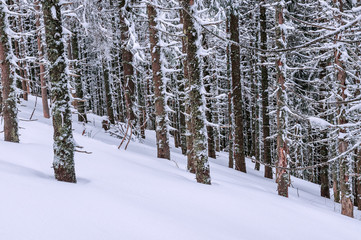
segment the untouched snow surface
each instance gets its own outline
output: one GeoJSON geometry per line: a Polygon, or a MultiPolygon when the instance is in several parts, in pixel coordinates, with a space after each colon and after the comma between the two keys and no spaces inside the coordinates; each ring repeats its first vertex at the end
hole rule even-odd
{"type": "MultiPolygon", "coordinates": [[[[37,121],[20,121],[21,144],[17,144],[4,142],[1,135],[0,144],[0,240],[7,240],[183,240],[267,240],[344,239],[361,240],[361,214],[357,210],[355,219],[341,216],[339,205],[330,200],[319,197],[319,186],[292,177],[289,199],[277,196],[275,181],[262,178],[263,172],[253,171],[254,164],[248,161],[247,175],[227,168],[227,153],[220,153],[218,159],[211,159],[212,186],[208,186],[196,183],[194,176],[186,171],[186,159],[178,149],[172,148],[171,161],[156,158],[155,133],[147,130],[147,138],[143,143],[131,142],[127,151],[117,149],[120,140],[110,136],[101,129],[101,117],[89,115],[90,123],[85,126],[74,121],[74,136],[77,144],[93,154],[76,153],[75,159],[78,184],[63,183],[54,180],[52,167],[52,131],[51,120],[42,118],[40,100],[39,98],[34,117],[37,121]],[[80,134],[86,128],[87,137],[80,134]]],[[[29,119],[34,106],[35,98],[31,98],[29,102],[21,102],[19,119],[29,119]]]]}

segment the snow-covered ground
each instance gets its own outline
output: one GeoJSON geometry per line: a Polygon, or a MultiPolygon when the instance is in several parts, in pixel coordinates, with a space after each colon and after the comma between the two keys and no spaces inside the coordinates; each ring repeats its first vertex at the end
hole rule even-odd
{"type": "MultiPolygon", "coordinates": [[[[0,136],[0,240],[150,240],[267,240],[344,239],[361,240],[361,213],[355,210],[355,219],[341,216],[339,205],[330,200],[319,197],[319,186],[292,177],[289,199],[277,196],[275,180],[264,179],[263,172],[253,171],[254,164],[248,161],[246,174],[227,168],[227,154],[221,153],[217,159],[211,159],[212,186],[208,186],[196,183],[194,176],[186,171],[186,158],[180,154],[179,149],[172,148],[171,161],[156,158],[155,133],[147,130],[145,143],[131,142],[127,151],[117,148],[121,140],[110,136],[101,129],[101,117],[89,115],[90,123],[85,126],[74,121],[74,136],[77,144],[93,154],[75,153],[77,184],[64,183],[54,180],[52,167],[52,131],[51,120],[42,118],[40,98],[33,118],[38,121],[20,121],[21,144],[3,142],[0,136]],[[86,129],[86,137],[80,134],[86,129]]],[[[21,102],[19,119],[29,119],[36,99],[32,97],[28,103],[21,102]]]]}

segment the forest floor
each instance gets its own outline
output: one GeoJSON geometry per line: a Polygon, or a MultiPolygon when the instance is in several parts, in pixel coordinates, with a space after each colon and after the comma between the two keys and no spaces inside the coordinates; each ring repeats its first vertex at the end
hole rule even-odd
{"type": "Polygon", "coordinates": [[[212,182],[211,186],[196,183],[194,175],[186,171],[186,158],[172,144],[171,161],[156,158],[155,132],[146,131],[146,139],[141,143],[135,141],[130,142],[128,149],[117,149],[121,140],[111,136],[101,128],[102,118],[94,115],[89,115],[90,123],[84,125],[77,122],[74,114],[74,136],[76,143],[92,154],[76,153],[75,159],[78,184],[71,184],[56,181],[53,176],[52,163],[52,131],[51,120],[42,118],[41,98],[37,100],[37,105],[33,118],[38,121],[22,121],[29,119],[34,107],[35,98],[31,97],[29,102],[22,102],[19,108],[21,144],[4,142],[0,136],[0,239],[5,240],[181,240],[262,240],[349,239],[356,240],[361,239],[361,213],[355,209],[355,219],[340,215],[340,205],[319,196],[320,186],[292,177],[292,185],[289,189],[290,198],[284,198],[277,195],[277,186],[273,180],[263,178],[263,169],[259,172],[254,170],[254,164],[247,160],[247,174],[227,168],[228,157],[226,153],[220,153],[217,159],[210,159],[212,182]]]}

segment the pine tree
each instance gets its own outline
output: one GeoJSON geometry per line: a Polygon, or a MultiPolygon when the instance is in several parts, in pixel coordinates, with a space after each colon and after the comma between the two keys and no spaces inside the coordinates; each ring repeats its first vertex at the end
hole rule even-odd
{"type": "MultiPolygon", "coordinates": [[[[262,108],[262,118],[263,144],[264,148],[263,153],[264,162],[267,164],[271,164],[271,146],[269,138],[270,134],[270,128],[269,109],[268,74],[268,70],[265,64],[267,61],[266,53],[260,53],[261,55],[260,60],[262,64],[261,67],[261,86],[262,108]]],[[[266,12],[265,1],[261,1],[260,8],[260,48],[263,50],[267,50],[267,23],[266,12]]],[[[272,168],[265,166],[265,170],[264,177],[272,179],[273,177],[272,168]]]]}
{"type": "Polygon", "coordinates": [[[69,104],[70,100],[66,71],[66,67],[63,38],[62,29],[62,19],[59,0],[47,0],[42,2],[43,11],[46,36],[47,51],[48,59],[50,63],[49,75],[51,80],[51,94],[53,103],[52,108],[52,117],[54,132],[53,138],[54,142],[53,148],[54,150],[54,157],[53,166],[55,174],[55,178],[60,181],[76,183],[74,160],[74,144],[72,130],[72,123],[71,112],[69,104]]]}
{"type": "Polygon", "coordinates": [[[181,4],[184,9],[184,13],[183,17],[184,25],[183,30],[186,37],[187,60],[188,70],[188,79],[189,83],[188,88],[189,100],[191,104],[190,109],[190,114],[192,125],[193,145],[195,169],[197,182],[205,184],[211,184],[210,172],[208,159],[207,144],[207,133],[205,125],[205,96],[203,95],[204,89],[201,73],[200,58],[197,53],[201,46],[201,41],[198,39],[201,35],[199,27],[195,24],[194,15],[197,11],[198,3],[192,0],[182,0],[181,4]]]}
{"type": "Polygon", "coordinates": [[[165,104],[166,106],[165,97],[165,85],[163,81],[163,77],[161,65],[161,52],[159,40],[159,35],[157,27],[157,11],[152,4],[148,4],[147,9],[148,16],[149,20],[149,29],[150,47],[152,66],[153,80],[154,84],[155,102],[156,126],[157,153],[159,159],[160,158],[170,159],[170,153],[167,126],[166,119],[165,104]]]}
{"type": "Polygon", "coordinates": [[[9,28],[9,17],[8,15],[9,11],[8,6],[5,0],[1,0],[0,3],[1,12],[0,13],[0,65],[1,69],[2,91],[2,111],[4,119],[4,140],[11,142],[19,142],[18,127],[17,117],[16,94],[15,89],[14,74],[10,62],[13,62],[14,58],[12,50],[11,41],[10,37],[7,33],[11,32],[9,28]]]}
{"type": "Polygon", "coordinates": [[[36,12],[36,24],[37,32],[36,30],[37,36],[37,46],[39,61],[39,76],[41,84],[41,92],[43,111],[43,116],[46,118],[50,118],[50,114],[48,102],[48,89],[46,80],[45,75],[44,53],[44,49],[42,39],[42,32],[41,27],[42,29],[41,18],[41,10],[40,1],[35,1],[35,5],[34,8],[36,12]]]}
{"type": "Polygon", "coordinates": [[[239,44],[239,24],[238,7],[235,2],[232,2],[232,7],[230,11],[230,38],[232,42],[230,48],[231,52],[230,56],[231,60],[232,91],[231,89],[232,94],[234,123],[234,153],[235,169],[246,173],[246,167],[244,149],[243,119],[242,98],[242,89],[240,67],[240,47],[236,44],[239,44]]]}

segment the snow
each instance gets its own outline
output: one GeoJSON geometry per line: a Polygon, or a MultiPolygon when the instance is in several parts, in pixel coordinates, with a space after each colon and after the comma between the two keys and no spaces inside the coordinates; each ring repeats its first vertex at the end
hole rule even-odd
{"type": "Polygon", "coordinates": [[[51,9],[52,18],[55,20],[59,19],[57,18],[57,14],[56,11],[55,6],[52,6],[51,9]]]}
{"type": "Polygon", "coordinates": [[[325,129],[332,127],[333,125],[326,121],[326,120],[316,117],[308,117],[308,119],[311,125],[316,128],[325,129]]]}
{"type": "Polygon", "coordinates": [[[219,153],[218,159],[211,159],[212,186],[197,184],[194,176],[186,171],[186,158],[182,156],[179,149],[172,149],[170,161],[156,158],[155,132],[146,131],[147,138],[143,143],[131,142],[127,151],[117,149],[120,140],[110,136],[101,129],[102,116],[88,115],[91,123],[84,125],[76,122],[74,117],[74,136],[76,143],[92,154],[75,153],[75,160],[78,183],[74,184],[59,182],[54,179],[51,167],[53,158],[52,149],[52,131],[51,120],[42,118],[41,106],[39,101],[33,118],[38,121],[21,121],[29,118],[34,107],[35,98],[31,97],[29,102],[22,102],[20,110],[21,144],[4,142],[0,136],[0,178],[1,200],[0,237],[5,240],[61,240],[66,239],[89,240],[117,240],[121,239],[132,240],[146,239],[151,240],[230,240],[291,239],[295,240],[314,239],[360,239],[361,215],[359,211],[355,211],[355,219],[340,215],[340,205],[330,200],[319,197],[320,186],[293,178],[289,199],[277,196],[275,181],[263,178],[263,172],[253,171],[254,164],[248,161],[246,174],[227,168],[228,157],[226,153],[219,153]],[[86,135],[80,135],[85,128],[86,135]]]}

